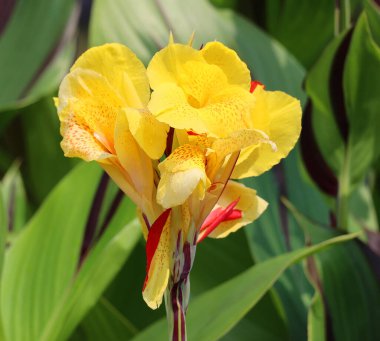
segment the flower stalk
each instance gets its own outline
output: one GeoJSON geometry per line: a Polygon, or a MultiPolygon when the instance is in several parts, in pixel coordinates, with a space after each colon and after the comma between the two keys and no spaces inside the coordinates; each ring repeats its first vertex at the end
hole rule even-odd
{"type": "Polygon", "coordinates": [[[190,236],[190,240],[183,241],[183,234],[181,230],[178,235],[175,251],[173,257],[173,271],[170,276],[168,286],[165,293],[165,302],[168,324],[169,336],[169,340],[182,341],[187,340],[186,325],[186,314],[190,296],[190,272],[195,258],[197,234],[194,228],[190,230],[187,240],[190,236]]]}

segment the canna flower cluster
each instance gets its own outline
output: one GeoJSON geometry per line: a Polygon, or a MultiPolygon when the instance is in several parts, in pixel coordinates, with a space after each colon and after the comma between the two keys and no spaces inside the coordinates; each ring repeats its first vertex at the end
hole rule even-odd
{"type": "MultiPolygon", "coordinates": [[[[146,243],[147,266],[143,294],[145,302],[154,309],[161,305],[165,293],[167,307],[182,329],[189,296],[189,276],[197,246],[205,237],[222,238],[257,219],[267,207],[267,203],[257,195],[256,191],[232,180],[261,175],[284,158],[294,146],[299,136],[301,127],[301,108],[298,100],[280,91],[268,91],[258,82],[252,82],[247,66],[234,51],[219,42],[210,42],[198,51],[189,44],[177,44],[171,39],[167,46],[154,55],[146,69],[133,52],[123,45],[114,43],[92,48],[81,55],[62,82],[56,101],[63,139],[61,145],[66,157],[79,157],[86,161],[96,161],[136,205],[146,243]]],[[[175,330],[173,335],[185,331],[175,330]]]]}

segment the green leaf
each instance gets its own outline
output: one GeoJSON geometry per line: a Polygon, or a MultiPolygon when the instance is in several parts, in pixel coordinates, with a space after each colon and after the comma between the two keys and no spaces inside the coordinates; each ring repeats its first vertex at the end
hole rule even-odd
{"type": "MultiPolygon", "coordinates": [[[[216,340],[224,335],[255,305],[272,286],[285,270],[295,263],[312,254],[322,250],[329,246],[352,239],[358,236],[357,232],[356,234],[345,235],[333,238],[317,245],[287,253],[256,265],[242,274],[237,276],[202,295],[190,303],[187,318],[188,336],[190,340],[216,340]]],[[[159,339],[163,339],[167,338],[166,323],[165,319],[153,325],[133,339],[133,341],[159,339]]]]}
{"type": "Polygon", "coordinates": [[[349,145],[350,178],[351,183],[355,183],[363,178],[372,164],[380,156],[380,136],[378,133],[380,129],[380,117],[378,114],[378,109],[380,105],[380,99],[378,93],[380,86],[380,47],[374,41],[369,25],[366,13],[363,13],[360,17],[355,28],[345,64],[344,72],[343,85],[347,114],[350,126],[349,145]]]}
{"type": "Polygon", "coordinates": [[[141,236],[139,222],[134,220],[121,230],[119,225],[115,225],[108,229],[104,236],[95,247],[86,260],[73,285],[68,289],[53,313],[42,335],[41,340],[47,341],[59,339],[65,341],[91,307],[93,307],[105,288],[119,270],[141,236]]]}
{"type": "Polygon", "coordinates": [[[91,341],[122,341],[131,339],[138,331],[134,325],[123,315],[106,299],[103,296],[98,303],[84,319],[75,334],[69,339],[73,341],[77,340],[82,341],[86,340],[91,341]]]}
{"type": "Polygon", "coordinates": [[[71,283],[76,270],[83,232],[91,202],[101,171],[96,166],[86,167],[82,165],[62,181],[25,228],[12,247],[7,253],[4,266],[1,294],[1,308],[3,315],[5,333],[8,340],[33,340],[40,339],[41,332],[50,318],[53,308],[60,300],[66,289],[71,283]]]}
{"type": "Polygon", "coordinates": [[[344,151],[345,146],[338,125],[334,116],[331,100],[330,87],[330,81],[332,65],[337,52],[347,34],[343,33],[330,42],[325,48],[323,52],[308,74],[306,80],[306,90],[312,101],[313,105],[312,122],[314,134],[319,148],[325,160],[336,174],[339,174],[343,165],[344,151]]]}
{"type": "Polygon", "coordinates": [[[243,341],[249,341],[253,339],[257,340],[274,341],[281,341],[289,339],[289,332],[286,323],[285,313],[283,310],[281,302],[276,296],[274,290],[271,290],[266,294],[262,298],[227,334],[220,338],[220,340],[227,341],[232,341],[236,340],[243,341]]]}
{"type": "Polygon", "coordinates": [[[51,1],[37,0],[32,2],[28,1],[20,1],[16,2],[4,29],[0,34],[0,67],[1,71],[0,78],[0,86],[2,90],[0,96],[0,110],[7,108],[25,105],[52,91],[56,88],[70,64],[74,55],[74,47],[73,40],[79,12],[73,0],[63,0],[51,1]]]}
{"type": "Polygon", "coordinates": [[[318,57],[325,46],[333,36],[334,32],[334,2],[327,0],[318,1],[318,10],[308,2],[302,2],[295,0],[289,0],[285,2],[278,0],[270,0],[265,2],[265,25],[268,32],[283,44],[289,51],[295,55],[298,59],[306,68],[310,68],[318,57]],[[312,38],[312,44],[309,42],[312,38]]]}
{"type": "Polygon", "coordinates": [[[120,268],[139,237],[138,228],[133,224],[123,228],[128,220],[128,214],[133,207],[127,202],[122,206],[123,211],[115,216],[105,233],[88,255],[79,271],[77,270],[83,236],[94,195],[101,173],[100,166],[93,164],[82,164],[61,181],[20,234],[6,254],[1,289],[1,308],[6,340],[22,341],[47,340],[51,341],[67,337],[87,311],[93,306],[106,286],[120,268]]]}
{"type": "MultiPolygon", "coordinates": [[[[77,159],[65,158],[60,145],[61,138],[59,128],[59,121],[56,110],[51,97],[47,97],[28,107],[22,110],[19,117],[21,122],[23,148],[25,152],[22,168],[24,176],[24,181],[30,195],[32,203],[38,206],[61,178],[77,163],[77,159]]],[[[20,139],[20,132],[14,132],[13,139],[20,139]]]]}

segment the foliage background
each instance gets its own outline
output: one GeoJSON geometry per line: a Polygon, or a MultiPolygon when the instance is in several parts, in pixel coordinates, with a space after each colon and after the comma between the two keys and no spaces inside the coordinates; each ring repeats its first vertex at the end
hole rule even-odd
{"type": "Polygon", "coordinates": [[[9,341],[62,340],[138,340],[167,339],[163,308],[153,312],[142,302],[141,291],[145,270],[144,246],[132,205],[95,165],[64,158],[59,146],[59,125],[52,99],[61,80],[76,57],[88,47],[108,42],[126,43],[146,64],[156,50],[166,45],[170,30],[178,42],[186,42],[192,32],[196,32],[194,47],[215,38],[235,49],[252,70],[252,77],[266,85],[267,89],[286,91],[302,100],[304,109],[302,138],[289,157],[268,174],[246,182],[271,204],[259,221],[224,240],[206,240],[200,245],[191,277],[192,295],[188,316],[189,340],[380,340],[380,238],[378,220],[380,212],[379,152],[380,104],[380,2],[372,0],[321,0],[317,3],[292,0],[245,1],[241,0],[112,0],[108,1],[40,0],[0,0],[0,170],[2,178],[0,204],[0,259],[1,269],[0,296],[0,339],[9,341]],[[360,239],[339,243],[351,237],[360,230],[360,239]]]}

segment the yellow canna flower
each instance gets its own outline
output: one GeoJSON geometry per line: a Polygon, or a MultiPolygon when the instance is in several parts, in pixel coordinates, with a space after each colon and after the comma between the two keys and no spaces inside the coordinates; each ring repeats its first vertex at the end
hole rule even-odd
{"type": "Polygon", "coordinates": [[[58,97],[56,101],[63,139],[61,145],[66,157],[78,157],[88,161],[97,161],[113,179],[124,192],[134,200],[137,205],[144,209],[145,213],[154,216],[154,199],[155,191],[152,161],[160,158],[165,148],[166,143],[167,125],[159,122],[148,112],[147,107],[150,96],[150,89],[145,68],[139,59],[126,47],[120,44],[107,44],[102,46],[91,48],[80,56],[60,85],[58,97]]]}
{"type": "Polygon", "coordinates": [[[173,152],[158,165],[160,179],[157,190],[157,202],[166,210],[160,218],[160,223],[146,229],[150,231],[147,236],[147,277],[143,294],[147,304],[153,308],[160,306],[164,292],[168,284],[172,304],[186,309],[187,301],[177,295],[187,290],[186,278],[194,257],[196,244],[208,236],[216,238],[224,237],[258,218],[267,207],[267,203],[256,195],[255,191],[228,179],[259,175],[279,162],[294,146],[299,136],[301,127],[301,108],[298,100],[282,92],[266,91],[262,85],[251,81],[249,70],[234,51],[218,42],[207,43],[200,51],[188,45],[171,43],[154,56],[147,69],[148,76],[153,92],[148,107],[157,120],[168,124],[173,130],[173,152]]]}
{"type": "Polygon", "coordinates": [[[56,103],[61,124],[62,147],[67,157],[79,157],[85,160],[98,162],[117,184],[138,205],[138,213],[146,243],[147,268],[143,291],[144,300],[153,310],[160,305],[165,292],[167,312],[173,324],[173,339],[183,339],[186,333],[184,323],[189,294],[189,275],[194,259],[197,244],[207,237],[222,238],[257,219],[267,207],[267,203],[256,195],[256,191],[232,180],[261,174],[276,164],[290,152],[299,137],[301,126],[301,110],[299,101],[281,91],[267,91],[257,82],[252,82],[248,68],[235,52],[218,42],[208,43],[199,51],[188,45],[177,44],[172,41],[153,57],[147,69],[127,47],[119,44],[108,44],[90,49],[78,59],[62,82],[56,103]]]}

